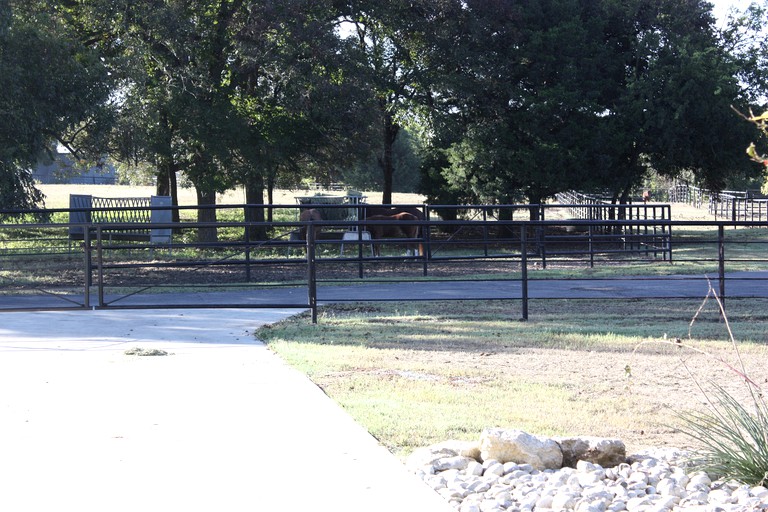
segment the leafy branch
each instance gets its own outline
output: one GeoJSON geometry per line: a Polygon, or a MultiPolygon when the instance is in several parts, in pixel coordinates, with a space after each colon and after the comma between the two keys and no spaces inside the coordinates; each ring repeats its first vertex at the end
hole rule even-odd
{"type": "MultiPolygon", "coordinates": [[[[759,115],[755,115],[750,109],[749,115],[745,115],[734,108],[734,111],[749,122],[753,123],[764,136],[768,137],[768,111],[765,112],[759,115]]],[[[746,152],[751,160],[768,168],[768,155],[759,153],[757,152],[757,148],[754,142],[747,147],[746,152]]]]}

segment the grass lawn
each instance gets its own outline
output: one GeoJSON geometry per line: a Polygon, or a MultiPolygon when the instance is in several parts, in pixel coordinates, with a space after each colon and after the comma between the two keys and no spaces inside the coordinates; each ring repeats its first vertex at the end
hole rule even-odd
{"type": "MultiPolygon", "coordinates": [[[[621,438],[630,450],[648,446],[690,447],[693,441],[676,431],[676,412],[703,407],[704,397],[695,384],[716,380],[740,396],[742,388],[736,375],[719,359],[735,365],[735,353],[714,301],[710,299],[690,326],[701,301],[536,301],[536,318],[528,322],[517,321],[518,304],[472,302],[444,303],[377,303],[333,305],[322,308],[318,325],[312,325],[306,315],[299,315],[272,326],[265,326],[256,335],[282,358],[306,374],[392,452],[403,457],[415,448],[450,439],[475,440],[485,427],[517,428],[541,435],[591,435],[621,438]],[[677,339],[711,355],[679,347],[677,339]]],[[[768,379],[766,368],[768,317],[766,301],[731,300],[728,313],[741,352],[753,377],[761,383],[768,379]]]]}
{"type": "MultiPolygon", "coordinates": [[[[88,194],[98,197],[148,197],[157,193],[154,186],[94,185],[46,184],[42,184],[38,186],[45,195],[46,208],[69,208],[69,194],[88,194]]],[[[295,197],[315,194],[305,190],[275,190],[274,204],[281,205],[297,205],[295,197]]],[[[245,192],[239,187],[217,195],[217,204],[245,204],[245,192]]],[[[193,188],[179,188],[179,205],[184,206],[189,206],[197,204],[196,193],[193,188]]],[[[421,203],[425,200],[422,195],[395,193],[392,200],[397,203],[421,203]]],[[[380,202],[381,198],[380,192],[363,192],[368,198],[368,202],[374,204],[380,202]]]]}

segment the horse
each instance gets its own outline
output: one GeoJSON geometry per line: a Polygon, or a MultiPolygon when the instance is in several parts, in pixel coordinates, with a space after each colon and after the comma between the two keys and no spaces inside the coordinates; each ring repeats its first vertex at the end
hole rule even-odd
{"type": "MultiPolygon", "coordinates": [[[[319,209],[311,208],[313,209],[306,209],[302,210],[299,217],[299,221],[303,223],[313,221],[320,221],[324,220],[319,209]]],[[[307,225],[302,225],[296,230],[290,232],[289,240],[293,242],[298,241],[306,241],[307,235],[307,225]]],[[[315,237],[319,234],[321,227],[315,227],[315,237]]]]}
{"type": "MultiPolygon", "coordinates": [[[[366,217],[366,221],[378,221],[374,224],[366,224],[365,230],[370,232],[372,240],[380,240],[384,238],[403,238],[414,239],[419,238],[420,225],[412,224],[402,224],[403,220],[412,222],[420,220],[416,215],[406,212],[401,212],[391,215],[371,215],[366,217]],[[384,224],[383,221],[390,221],[390,224],[384,224]]],[[[376,243],[374,246],[374,256],[380,256],[380,244],[376,243]]],[[[418,254],[423,255],[423,245],[419,241],[418,246],[418,254]]],[[[407,250],[407,255],[411,254],[410,245],[407,250]]],[[[412,254],[417,255],[415,247],[412,254]]]]}
{"type": "MultiPolygon", "coordinates": [[[[299,219],[301,222],[320,221],[324,220],[321,213],[318,209],[312,208],[313,209],[303,210],[301,213],[299,219]]],[[[307,234],[307,226],[303,225],[300,228],[300,237],[302,240],[306,240],[307,234]]],[[[315,237],[319,234],[321,228],[316,226],[315,231],[315,237]]]]}
{"type": "Polygon", "coordinates": [[[383,215],[390,216],[405,212],[416,216],[417,220],[425,220],[424,212],[420,208],[413,206],[373,206],[361,205],[359,216],[359,218],[365,218],[376,215],[383,215]]]}
{"type": "MultiPolygon", "coordinates": [[[[398,205],[390,206],[374,206],[362,205],[359,214],[359,218],[369,218],[373,216],[395,216],[402,213],[406,213],[415,217],[415,219],[400,219],[403,220],[416,220],[421,221],[425,220],[425,216],[424,212],[421,208],[414,206],[402,206],[398,205]]],[[[418,238],[423,240],[422,232],[422,226],[414,225],[415,233],[409,238],[418,238]]],[[[423,255],[423,245],[420,241],[418,245],[418,255],[423,255]]],[[[416,250],[414,247],[413,254],[416,255],[416,250]]],[[[407,253],[410,256],[410,247],[407,253]]]]}

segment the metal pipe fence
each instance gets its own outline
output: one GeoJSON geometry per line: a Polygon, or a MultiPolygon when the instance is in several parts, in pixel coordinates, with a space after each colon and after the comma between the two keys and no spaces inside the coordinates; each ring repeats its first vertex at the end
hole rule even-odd
{"type": "MultiPolygon", "coordinates": [[[[668,211],[647,209],[622,220],[571,218],[568,204],[553,208],[534,207],[539,220],[530,220],[531,205],[423,205],[424,219],[399,221],[419,228],[417,238],[398,236],[379,239],[364,235],[375,225],[390,221],[342,220],[298,221],[297,206],[271,207],[283,220],[268,222],[223,221],[214,223],[84,223],[82,240],[69,239],[71,222],[25,222],[0,224],[0,310],[234,307],[309,309],[314,322],[321,304],[328,302],[393,300],[506,300],[520,305],[520,317],[527,320],[534,300],[556,299],[667,300],[705,296],[711,282],[722,298],[768,298],[767,222],[750,221],[681,222],[669,220],[668,211]],[[109,233],[148,228],[172,230],[170,243],[121,240],[109,233]],[[259,240],[248,237],[254,232],[264,234],[259,240]],[[201,233],[217,235],[202,239],[201,233]]],[[[219,212],[253,208],[253,204],[220,207],[219,212]]]]}
{"type": "Polygon", "coordinates": [[[715,192],[682,182],[678,182],[669,190],[670,201],[690,204],[698,208],[707,208],[708,213],[712,215],[717,219],[736,221],[768,221],[768,199],[757,190],[746,190],[742,191],[726,190],[715,192]]]}

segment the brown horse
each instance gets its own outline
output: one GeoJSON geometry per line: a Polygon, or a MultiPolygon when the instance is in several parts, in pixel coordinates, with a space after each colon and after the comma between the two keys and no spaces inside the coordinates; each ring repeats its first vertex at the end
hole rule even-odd
{"type": "MultiPolygon", "coordinates": [[[[370,231],[372,240],[380,240],[386,238],[398,238],[415,239],[419,238],[420,226],[408,223],[404,224],[401,222],[406,221],[414,222],[419,220],[416,215],[406,212],[403,212],[392,215],[371,215],[366,218],[366,221],[378,221],[375,223],[366,225],[365,230],[370,231]],[[384,221],[392,222],[385,225],[384,221]]],[[[417,245],[419,249],[413,248],[413,254],[416,255],[416,249],[419,255],[423,255],[423,246],[420,241],[417,245]]],[[[374,256],[380,256],[380,244],[374,243],[374,256]]],[[[406,253],[410,256],[411,250],[410,244],[406,253]]]]}
{"type": "MultiPolygon", "coordinates": [[[[299,221],[303,223],[313,221],[320,221],[324,220],[319,210],[314,208],[310,209],[306,209],[302,210],[299,217],[299,221]]],[[[289,240],[294,241],[305,241],[307,236],[307,225],[302,225],[299,229],[291,232],[290,235],[289,240]]],[[[321,227],[315,227],[315,237],[320,231],[321,227]]]]}
{"type": "Polygon", "coordinates": [[[361,205],[359,214],[359,218],[365,218],[376,215],[385,215],[390,216],[405,212],[414,215],[417,220],[425,220],[424,212],[419,207],[413,206],[401,206],[397,205],[393,206],[375,206],[361,205]]]}
{"type": "MultiPolygon", "coordinates": [[[[394,216],[403,213],[407,213],[413,215],[415,219],[421,221],[425,220],[425,214],[422,208],[415,206],[394,205],[390,206],[384,205],[377,206],[361,205],[359,213],[359,218],[368,218],[379,215],[388,216],[394,216]]],[[[419,238],[423,240],[422,230],[422,226],[414,226],[416,230],[413,238],[419,238]]],[[[419,255],[423,255],[423,244],[420,242],[418,246],[419,255]]],[[[415,247],[412,254],[416,255],[415,247]]],[[[407,253],[410,254],[410,247],[407,253]]]]}

